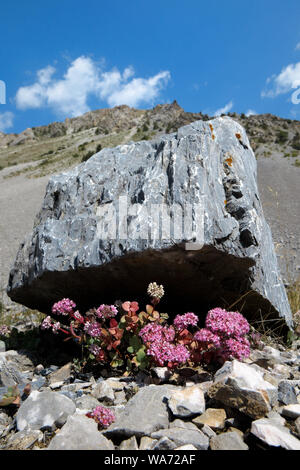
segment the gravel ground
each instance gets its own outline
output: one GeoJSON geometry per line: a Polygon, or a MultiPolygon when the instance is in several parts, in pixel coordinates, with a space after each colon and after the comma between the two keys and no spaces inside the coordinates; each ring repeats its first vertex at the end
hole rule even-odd
{"type": "Polygon", "coordinates": [[[2,178],[11,171],[15,171],[26,165],[19,165],[0,171],[0,212],[1,216],[0,227],[0,288],[5,288],[7,284],[10,268],[15,258],[19,246],[26,234],[32,230],[35,216],[39,210],[45,193],[45,190],[49,177],[45,177],[37,179],[29,179],[22,175],[6,179],[2,178]]]}

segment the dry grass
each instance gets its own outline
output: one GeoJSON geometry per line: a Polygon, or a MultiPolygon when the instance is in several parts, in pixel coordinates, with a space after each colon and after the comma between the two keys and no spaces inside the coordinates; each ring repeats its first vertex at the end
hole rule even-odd
{"type": "Polygon", "coordinates": [[[288,297],[291,308],[291,310],[294,316],[300,309],[300,275],[297,280],[292,284],[288,287],[287,292],[288,297]]]}

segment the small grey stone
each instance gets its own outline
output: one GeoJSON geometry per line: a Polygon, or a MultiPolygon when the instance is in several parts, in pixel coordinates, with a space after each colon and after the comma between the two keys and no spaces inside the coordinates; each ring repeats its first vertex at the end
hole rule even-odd
{"type": "Polygon", "coordinates": [[[3,411],[0,410],[0,425],[4,426],[8,426],[12,421],[12,418],[3,411]]]}
{"type": "Polygon", "coordinates": [[[284,426],[286,421],[279,413],[274,410],[273,410],[268,413],[267,413],[266,417],[274,421],[283,426],[284,426]]]}
{"type": "Polygon", "coordinates": [[[38,364],[35,368],[34,372],[37,374],[42,374],[40,373],[44,370],[44,366],[42,364],[38,364]]]}
{"type": "Polygon", "coordinates": [[[115,397],[114,404],[116,405],[121,404],[125,404],[127,403],[126,396],[125,392],[122,390],[123,391],[119,391],[115,392],[115,397]]]}
{"type": "Polygon", "coordinates": [[[90,395],[83,395],[82,397],[78,398],[75,400],[76,408],[83,410],[91,411],[95,408],[100,405],[99,401],[94,397],[90,395]]]}
{"type": "Polygon", "coordinates": [[[161,437],[157,442],[153,448],[153,450],[172,450],[176,448],[176,444],[167,437],[161,437]]]}
{"type": "Polygon", "coordinates": [[[184,421],[179,419],[175,419],[174,421],[169,424],[169,428],[178,428],[189,429],[198,431],[198,429],[196,425],[191,422],[187,421],[184,421]]]}
{"type": "Polygon", "coordinates": [[[56,392],[64,396],[65,396],[74,402],[75,402],[78,397],[77,397],[76,393],[69,391],[58,390],[60,391],[56,392]]]}
{"type": "Polygon", "coordinates": [[[159,378],[161,383],[169,382],[168,381],[172,374],[172,373],[169,368],[165,367],[153,367],[152,370],[155,377],[159,378]]]}
{"type": "Polygon", "coordinates": [[[122,441],[122,442],[119,447],[120,450],[137,450],[139,449],[138,446],[135,435],[133,436],[127,440],[122,441]]]}
{"type": "Polygon", "coordinates": [[[217,430],[221,430],[225,427],[226,413],[224,409],[222,409],[208,408],[202,415],[198,416],[192,420],[194,424],[195,424],[200,428],[205,424],[209,426],[212,429],[216,431],[217,430]]]}
{"type": "Polygon", "coordinates": [[[210,439],[210,448],[213,450],[247,450],[249,449],[238,433],[234,432],[226,432],[228,433],[223,433],[215,436],[210,439]]]}
{"type": "Polygon", "coordinates": [[[41,431],[37,430],[25,430],[16,433],[10,436],[8,440],[6,448],[8,449],[21,450],[26,450],[31,448],[38,440],[40,443],[43,437],[43,433],[41,431]]]}
{"type": "Polygon", "coordinates": [[[4,387],[8,387],[16,385],[24,384],[25,387],[25,381],[23,376],[21,372],[13,362],[9,361],[8,361],[4,358],[0,358],[0,386],[4,387]]]}
{"type": "Polygon", "coordinates": [[[75,382],[73,383],[61,386],[61,390],[63,391],[65,391],[78,392],[76,391],[87,389],[92,386],[92,382],[83,382],[75,383],[75,382]]]}
{"type": "Polygon", "coordinates": [[[201,430],[203,433],[204,434],[210,439],[212,437],[216,436],[216,433],[206,424],[204,424],[201,429],[201,430]]]}
{"type": "Polygon", "coordinates": [[[43,392],[33,391],[25,401],[21,405],[16,416],[17,429],[21,431],[28,427],[29,428],[38,430],[46,426],[52,428],[56,420],[57,420],[65,413],[69,415],[74,413],[76,408],[74,403],[68,398],[56,392],[43,392]]]}
{"type": "Polygon", "coordinates": [[[300,417],[298,417],[295,421],[294,423],[295,425],[298,436],[300,437],[300,417]]]}
{"type": "Polygon", "coordinates": [[[66,381],[70,379],[71,375],[72,367],[72,363],[67,363],[62,367],[54,371],[49,374],[49,381],[50,385],[53,384],[60,382],[64,383],[66,381]]]}
{"type": "Polygon", "coordinates": [[[151,434],[151,437],[155,439],[159,439],[163,437],[166,437],[175,443],[176,447],[187,444],[191,444],[195,446],[198,450],[206,450],[209,445],[209,440],[207,436],[200,431],[193,430],[187,429],[183,432],[183,428],[172,428],[170,429],[162,429],[151,434]]]}
{"type": "Polygon", "coordinates": [[[54,427],[60,429],[65,424],[67,420],[69,415],[66,413],[64,413],[56,419],[54,423],[54,427]]]}
{"type": "Polygon", "coordinates": [[[54,382],[50,384],[50,389],[52,390],[56,390],[61,388],[64,383],[64,381],[59,381],[61,382],[54,382]]]}
{"type": "Polygon", "coordinates": [[[127,383],[116,378],[109,378],[105,380],[105,383],[110,386],[113,390],[115,392],[119,391],[123,391],[127,384],[127,383]]]}
{"type": "Polygon", "coordinates": [[[95,398],[108,404],[113,404],[114,402],[115,397],[113,389],[104,381],[99,383],[94,386],[91,393],[95,398]]]}
{"type": "Polygon", "coordinates": [[[186,444],[188,445],[184,445],[176,448],[173,450],[178,451],[178,450],[181,451],[192,450],[196,450],[198,449],[194,446],[190,444],[186,444]]]}
{"type": "Polygon", "coordinates": [[[98,431],[97,423],[93,420],[83,415],[73,415],[68,417],[68,419],[66,423],[51,441],[48,450],[114,450],[114,446],[112,442],[104,437],[102,433],[98,431]]]}
{"type": "Polygon", "coordinates": [[[147,436],[143,436],[140,441],[139,451],[140,450],[152,450],[157,442],[157,440],[155,439],[153,439],[147,436]]]}
{"type": "Polygon", "coordinates": [[[291,382],[287,380],[284,380],[279,383],[278,388],[278,400],[285,405],[293,404],[297,404],[298,403],[297,398],[297,396],[295,388],[291,382]]]}
{"type": "Polygon", "coordinates": [[[296,418],[300,417],[300,403],[296,403],[298,404],[292,404],[282,407],[281,412],[282,415],[293,419],[298,419],[296,418]]]}
{"type": "Polygon", "coordinates": [[[205,400],[203,391],[199,385],[194,385],[178,389],[178,388],[172,391],[168,400],[168,405],[173,415],[179,417],[188,417],[203,413],[205,409],[205,400]]]}
{"type": "Polygon", "coordinates": [[[130,437],[133,435],[139,437],[150,434],[158,429],[167,428],[169,424],[169,416],[166,403],[166,399],[169,395],[170,391],[173,387],[166,385],[150,385],[139,390],[136,395],[131,398],[125,406],[119,417],[116,420],[104,433],[107,436],[121,436],[130,437]]]}
{"type": "Polygon", "coordinates": [[[277,387],[264,380],[262,373],[255,368],[248,364],[235,360],[230,361],[226,361],[224,365],[215,373],[214,383],[210,388],[208,392],[209,396],[218,402],[230,407],[237,409],[255,419],[264,416],[277,403],[278,393],[277,387]]]}
{"type": "Polygon", "coordinates": [[[0,352],[5,352],[6,350],[6,346],[4,341],[0,340],[0,352]]]}
{"type": "Polygon", "coordinates": [[[36,378],[32,381],[31,382],[31,390],[38,390],[45,385],[46,381],[46,378],[42,376],[38,376],[40,377],[36,378]]]}

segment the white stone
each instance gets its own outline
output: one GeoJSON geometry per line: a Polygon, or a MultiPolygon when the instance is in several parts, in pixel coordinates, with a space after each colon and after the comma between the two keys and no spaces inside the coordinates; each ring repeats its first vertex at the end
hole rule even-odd
{"type": "Polygon", "coordinates": [[[282,415],[293,419],[298,419],[296,418],[300,417],[300,404],[289,404],[291,405],[287,405],[282,408],[281,413],[282,415]]]}
{"type": "Polygon", "coordinates": [[[237,409],[255,419],[262,417],[277,403],[278,395],[278,388],[269,382],[264,380],[262,373],[255,368],[247,364],[234,360],[225,362],[222,368],[216,372],[214,383],[207,393],[212,397],[224,404],[237,409]]]}
{"type": "Polygon", "coordinates": [[[290,433],[288,429],[272,419],[263,418],[252,422],[251,428],[251,432],[257,437],[269,445],[277,447],[282,447],[288,450],[300,450],[300,440],[295,437],[290,433]]]}
{"type": "Polygon", "coordinates": [[[204,391],[197,385],[193,385],[195,386],[186,387],[182,389],[172,391],[168,400],[168,405],[174,416],[181,417],[188,417],[203,413],[205,410],[205,404],[204,391]]]}
{"type": "Polygon", "coordinates": [[[178,451],[179,450],[185,451],[186,450],[196,450],[198,449],[194,446],[190,444],[186,445],[185,445],[175,448],[174,450],[178,451]]]}

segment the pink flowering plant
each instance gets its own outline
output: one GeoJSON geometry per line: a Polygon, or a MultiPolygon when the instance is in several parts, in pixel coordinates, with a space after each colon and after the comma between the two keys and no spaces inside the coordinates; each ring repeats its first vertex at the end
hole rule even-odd
{"type": "Polygon", "coordinates": [[[109,409],[102,406],[97,406],[93,411],[86,414],[86,416],[95,420],[98,425],[99,429],[105,429],[109,427],[115,420],[115,416],[112,410],[109,409]]]}
{"type": "Polygon", "coordinates": [[[98,308],[94,308],[83,314],[76,310],[76,304],[71,300],[66,298],[54,304],[52,308],[52,314],[56,317],[61,315],[68,319],[67,326],[48,316],[44,320],[41,329],[52,329],[54,334],[62,333],[67,336],[65,340],[73,339],[81,345],[86,352],[87,360],[94,363],[107,364],[114,368],[124,367],[129,371],[133,369],[145,369],[155,365],[173,368],[188,365],[192,366],[200,363],[221,362],[234,358],[241,360],[249,356],[250,352],[250,344],[247,338],[250,328],[246,319],[238,312],[229,312],[220,308],[211,309],[207,315],[204,328],[199,329],[198,324],[199,318],[195,313],[189,312],[176,316],[171,324],[168,323],[168,315],[157,310],[157,306],[164,294],[163,286],[159,286],[155,283],[151,283],[148,287],[148,293],[151,299],[151,303],[147,305],[145,311],[140,311],[139,304],[135,301],[126,301],[120,306],[102,304],[98,308]]]}

